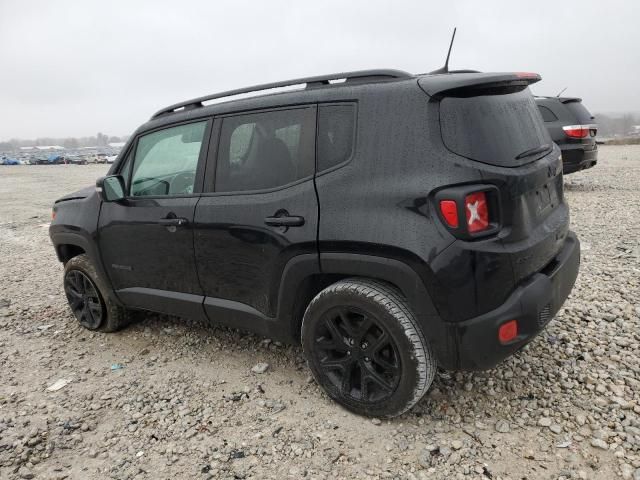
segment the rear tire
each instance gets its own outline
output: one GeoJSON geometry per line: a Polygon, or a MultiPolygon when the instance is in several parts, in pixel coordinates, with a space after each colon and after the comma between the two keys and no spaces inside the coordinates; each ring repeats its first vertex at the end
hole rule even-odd
{"type": "Polygon", "coordinates": [[[105,332],[115,332],[125,327],[134,321],[136,312],[122,307],[111,300],[107,294],[108,290],[98,275],[93,265],[85,253],[72,258],[65,264],[64,273],[64,289],[72,312],[81,325],[89,330],[105,332]]]}
{"type": "Polygon", "coordinates": [[[331,398],[353,412],[363,415],[390,418],[406,412],[422,398],[432,383],[437,368],[435,359],[414,315],[402,293],[392,286],[383,282],[368,279],[350,278],[338,282],[324,289],[310,303],[305,312],[302,325],[302,345],[313,376],[331,398]]]}

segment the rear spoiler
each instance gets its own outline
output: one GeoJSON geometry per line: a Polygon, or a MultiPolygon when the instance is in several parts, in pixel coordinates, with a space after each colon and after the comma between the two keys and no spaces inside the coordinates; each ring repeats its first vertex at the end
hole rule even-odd
{"type": "Polygon", "coordinates": [[[419,77],[418,84],[423,91],[432,97],[442,95],[446,92],[471,88],[487,88],[509,86],[516,86],[520,85],[524,87],[542,80],[540,74],[525,72],[517,72],[515,73],[457,73],[430,75],[426,75],[419,77]]]}
{"type": "Polygon", "coordinates": [[[564,104],[576,102],[582,102],[582,98],[574,97],[566,97],[562,98],[559,98],[560,102],[564,104]]]}

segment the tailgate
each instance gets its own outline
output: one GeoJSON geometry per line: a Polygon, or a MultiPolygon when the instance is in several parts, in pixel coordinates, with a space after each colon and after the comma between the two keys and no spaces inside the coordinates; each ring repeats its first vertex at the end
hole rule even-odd
{"type": "Polygon", "coordinates": [[[458,92],[456,96],[448,95],[440,101],[440,119],[442,139],[446,147],[454,153],[485,164],[507,167],[518,167],[534,161],[551,151],[552,142],[542,120],[534,99],[527,86],[507,86],[499,88],[484,89],[480,94],[469,95],[469,91],[458,92]]]}
{"type": "Polygon", "coordinates": [[[517,283],[544,268],[560,250],[568,232],[569,224],[569,213],[563,194],[562,162],[559,158],[559,149],[555,146],[553,151],[541,159],[508,175],[495,179],[498,184],[502,182],[501,189],[503,193],[502,208],[504,213],[503,246],[511,256],[515,282],[517,283]]]}

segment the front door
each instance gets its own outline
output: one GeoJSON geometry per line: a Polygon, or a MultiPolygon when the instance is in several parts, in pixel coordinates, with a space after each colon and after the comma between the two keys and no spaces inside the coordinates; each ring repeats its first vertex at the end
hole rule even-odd
{"type": "Polygon", "coordinates": [[[242,323],[276,315],[277,299],[283,270],[288,260],[299,254],[317,255],[316,243],[318,208],[314,185],[316,106],[299,107],[233,115],[216,119],[205,183],[205,189],[195,212],[195,254],[199,277],[205,296],[205,310],[210,318],[223,322],[227,321],[259,331],[260,325],[242,323]]]}
{"type": "Polygon", "coordinates": [[[98,239],[103,262],[118,296],[126,305],[164,313],[203,318],[202,293],[195,266],[193,240],[193,220],[203,175],[203,168],[210,121],[204,120],[156,130],[139,137],[119,170],[127,185],[127,197],[121,202],[103,202],[100,215],[98,239]]]}

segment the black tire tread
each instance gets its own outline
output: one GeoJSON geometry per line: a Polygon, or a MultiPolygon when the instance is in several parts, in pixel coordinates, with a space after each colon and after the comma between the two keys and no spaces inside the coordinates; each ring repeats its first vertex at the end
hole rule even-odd
{"type": "Polygon", "coordinates": [[[112,333],[120,330],[132,323],[135,319],[135,311],[120,306],[116,304],[105,295],[106,287],[99,277],[95,268],[89,258],[85,253],[72,258],[65,263],[65,273],[72,269],[81,270],[89,276],[96,286],[101,297],[105,305],[106,317],[100,326],[97,330],[106,333],[112,333]]]}
{"type": "MultiPolygon", "coordinates": [[[[413,407],[427,392],[435,376],[437,368],[436,360],[417,320],[403,294],[391,284],[373,279],[352,277],[337,282],[327,287],[315,296],[306,309],[309,310],[315,303],[320,301],[324,296],[331,295],[344,291],[352,291],[363,297],[384,307],[387,312],[400,324],[407,338],[414,349],[413,353],[417,361],[417,367],[416,371],[418,378],[412,397],[398,410],[385,415],[386,419],[401,415],[413,407]]],[[[303,318],[302,332],[306,331],[303,318]]],[[[316,383],[321,384],[320,380],[316,378],[316,383]]]]}

